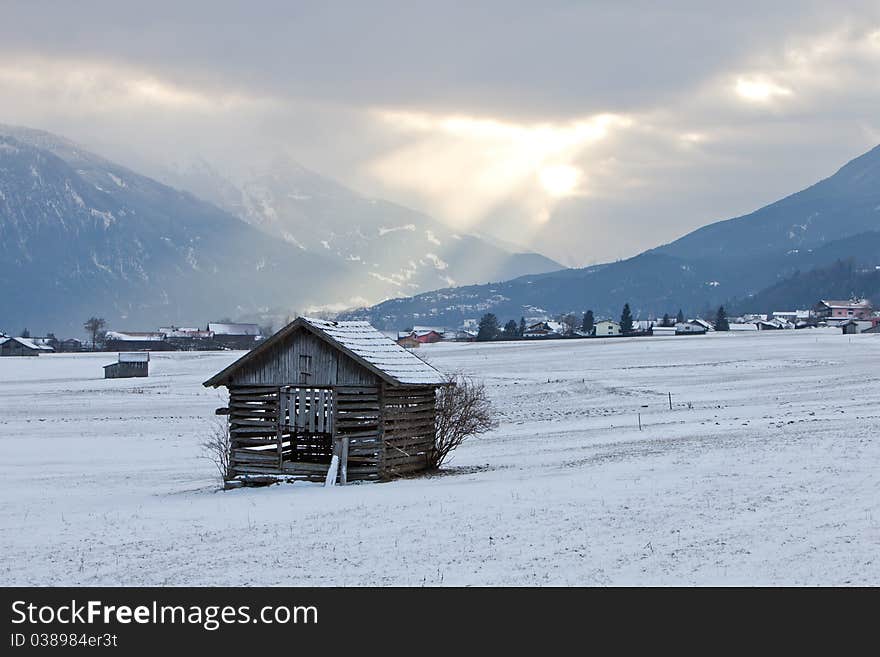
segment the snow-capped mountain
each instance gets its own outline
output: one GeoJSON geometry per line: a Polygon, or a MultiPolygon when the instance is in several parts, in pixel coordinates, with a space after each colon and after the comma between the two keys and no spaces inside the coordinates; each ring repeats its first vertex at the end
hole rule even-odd
{"type": "Polygon", "coordinates": [[[289,162],[280,162],[236,185],[204,163],[165,175],[172,187],[105,159],[64,138],[43,131],[0,125],[0,279],[6,292],[0,296],[0,330],[80,332],[81,323],[90,315],[101,315],[118,328],[150,328],[162,323],[200,324],[219,316],[283,316],[315,307],[351,307],[444,285],[509,278],[523,273],[558,269],[562,266],[538,254],[513,254],[473,236],[457,235],[431,218],[387,202],[363,198],[342,186],[289,162]]]}
{"type": "MultiPolygon", "coordinates": [[[[733,303],[735,308],[753,308],[749,301],[753,295],[794,275],[850,258],[858,268],[880,266],[880,146],[846,164],[832,176],[804,190],[744,216],[707,225],[671,243],[619,262],[522,277],[499,283],[438,290],[405,299],[393,299],[369,308],[344,314],[344,318],[367,318],[379,327],[398,328],[414,324],[455,326],[464,319],[477,317],[486,312],[494,312],[502,321],[532,316],[594,310],[597,316],[617,317],[626,301],[638,317],[659,316],[682,309],[688,314],[705,313],[723,303],[733,303]]],[[[856,290],[840,289],[836,294],[847,295],[856,290]]]]}
{"type": "Polygon", "coordinates": [[[54,331],[69,334],[80,334],[82,322],[91,315],[103,316],[115,327],[156,327],[162,322],[202,323],[222,315],[234,316],[270,308],[294,309],[332,299],[366,298],[358,277],[344,263],[315,252],[306,252],[271,237],[217,207],[95,155],[60,137],[28,129],[0,127],[0,281],[4,291],[0,298],[0,330],[54,331]],[[308,279],[308,285],[290,283],[308,279]]]}
{"type": "Polygon", "coordinates": [[[563,269],[562,265],[536,253],[516,253],[482,237],[457,232],[429,216],[384,200],[365,197],[288,159],[278,157],[263,165],[252,167],[246,175],[224,176],[204,159],[170,168],[161,177],[171,185],[184,189],[223,208],[270,235],[280,238],[305,253],[316,253],[343,262],[370,279],[379,297],[394,297],[440,287],[490,281],[563,269]]]}

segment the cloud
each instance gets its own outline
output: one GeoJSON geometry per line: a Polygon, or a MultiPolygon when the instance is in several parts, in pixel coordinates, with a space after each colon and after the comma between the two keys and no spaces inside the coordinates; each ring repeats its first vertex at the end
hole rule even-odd
{"type": "Polygon", "coordinates": [[[581,118],[564,124],[548,123],[527,124],[491,118],[460,115],[440,115],[380,109],[376,114],[378,120],[403,137],[403,145],[382,155],[369,164],[369,171],[387,187],[406,189],[421,196],[428,206],[441,209],[439,214],[462,228],[473,228],[496,205],[514,196],[519,198],[536,223],[546,221],[557,199],[589,191],[578,186],[585,173],[578,164],[583,152],[615,130],[624,129],[632,122],[625,117],[606,114],[581,118]]]}
{"type": "Polygon", "coordinates": [[[654,3],[489,2],[481,3],[388,3],[265,2],[256,7],[234,2],[154,2],[150,12],[119,2],[50,3],[6,2],[0,29],[0,120],[58,131],[130,164],[199,155],[244,175],[253,162],[282,153],[373,196],[384,196],[425,211],[458,226],[520,241],[574,265],[626,256],[712,220],[741,213],[803,187],[874,144],[880,131],[876,74],[880,56],[880,9],[873,3],[789,2],[659,6],[654,3]]]}

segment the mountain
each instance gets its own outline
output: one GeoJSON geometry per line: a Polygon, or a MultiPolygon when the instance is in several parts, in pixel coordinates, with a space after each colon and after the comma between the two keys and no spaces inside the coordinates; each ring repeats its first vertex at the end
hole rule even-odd
{"type": "Polygon", "coordinates": [[[201,324],[220,315],[236,316],[275,307],[293,308],[334,298],[364,297],[354,269],[321,254],[305,252],[265,234],[213,205],[159,183],[95,155],[66,140],[43,132],[2,126],[0,130],[0,282],[4,291],[0,298],[0,330],[54,331],[60,334],[80,334],[83,320],[92,315],[104,316],[113,328],[153,328],[164,322],[201,324]]]}
{"type": "Polygon", "coordinates": [[[490,281],[563,269],[562,265],[539,254],[516,252],[516,248],[485,237],[457,232],[427,215],[384,200],[365,197],[284,157],[274,157],[265,163],[250,166],[245,174],[222,174],[204,159],[166,168],[160,177],[173,186],[185,189],[225,209],[251,225],[308,253],[317,253],[345,263],[371,279],[375,298],[393,297],[441,287],[490,281]]]}
{"type": "Polygon", "coordinates": [[[806,189],[749,214],[703,227],[673,242],[618,262],[533,276],[526,276],[500,283],[444,289],[404,299],[394,299],[372,307],[346,313],[343,317],[361,317],[387,328],[398,328],[412,324],[457,326],[463,320],[491,311],[503,319],[592,310],[599,316],[617,317],[624,302],[629,302],[636,316],[657,316],[683,308],[689,314],[704,313],[726,302],[738,306],[764,289],[801,272],[828,265],[842,258],[852,258],[855,265],[871,268],[880,263],[880,146],[850,162],[830,177],[806,189]]]}
{"type": "Polygon", "coordinates": [[[334,304],[343,307],[463,281],[478,281],[558,269],[562,266],[538,254],[513,254],[470,235],[457,235],[431,218],[387,202],[362,198],[346,188],[290,162],[275,163],[270,173],[253,174],[241,188],[218,174],[206,163],[177,176],[196,192],[184,192],[105,159],[64,138],[40,130],[0,125],[0,280],[5,291],[0,298],[0,330],[79,334],[83,320],[92,315],[104,316],[114,328],[149,329],[164,323],[199,325],[222,316],[276,322],[295,311],[334,304]]]}

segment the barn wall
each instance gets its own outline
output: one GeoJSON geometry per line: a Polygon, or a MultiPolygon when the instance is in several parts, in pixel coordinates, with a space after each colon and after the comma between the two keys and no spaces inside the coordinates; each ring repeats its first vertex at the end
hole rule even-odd
{"type": "Polygon", "coordinates": [[[278,431],[279,389],[274,386],[248,386],[236,385],[229,387],[229,426],[231,442],[231,456],[232,476],[243,475],[275,474],[280,472],[281,468],[282,455],[278,447],[278,431]]]}
{"type": "Polygon", "coordinates": [[[306,331],[300,330],[291,335],[279,345],[246,364],[233,375],[233,383],[238,385],[253,384],[296,385],[300,384],[312,387],[347,386],[372,386],[378,383],[377,377],[371,372],[321,339],[306,331]],[[311,356],[311,375],[304,382],[300,376],[300,356],[311,356]]]}
{"type": "Polygon", "coordinates": [[[388,386],[382,386],[382,407],[383,453],[380,465],[380,476],[386,479],[426,469],[435,443],[435,425],[436,397],[435,388],[430,386],[397,388],[388,386]]]}
{"type": "Polygon", "coordinates": [[[149,362],[118,362],[105,367],[104,372],[105,378],[121,378],[148,377],[148,373],[149,362]]]}

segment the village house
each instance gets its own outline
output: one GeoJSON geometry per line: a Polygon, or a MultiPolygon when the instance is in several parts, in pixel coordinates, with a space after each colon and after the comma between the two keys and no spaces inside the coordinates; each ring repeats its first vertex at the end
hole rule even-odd
{"type": "Polygon", "coordinates": [[[105,334],[104,341],[105,349],[112,351],[161,350],[166,350],[171,347],[166,341],[165,334],[160,332],[131,332],[109,331],[105,334]]]}
{"type": "Polygon", "coordinates": [[[19,337],[2,337],[0,340],[0,356],[38,356],[42,353],[50,353],[54,350],[50,347],[36,344],[27,338],[19,337]]]}
{"type": "Polygon", "coordinates": [[[595,323],[593,333],[594,337],[605,337],[620,336],[622,333],[620,323],[610,320],[602,320],[595,323]]]}
{"type": "Polygon", "coordinates": [[[83,350],[82,341],[74,338],[68,338],[60,341],[58,350],[62,352],[79,352],[83,350]]]}
{"type": "Polygon", "coordinates": [[[807,322],[812,319],[814,315],[813,311],[807,310],[797,310],[793,311],[775,311],[772,313],[772,317],[784,320],[794,324],[801,322],[807,322]]]}
{"type": "Polygon", "coordinates": [[[527,337],[531,338],[538,337],[550,337],[561,336],[564,330],[562,324],[554,321],[542,321],[544,320],[527,325],[522,337],[527,337]]]}
{"type": "Polygon", "coordinates": [[[410,331],[406,331],[398,333],[398,340],[408,337],[412,338],[422,344],[429,344],[438,342],[444,339],[445,329],[441,329],[428,327],[421,327],[417,326],[410,331]]]}
{"type": "Polygon", "coordinates": [[[702,320],[690,320],[683,322],[679,322],[675,324],[675,335],[702,335],[706,334],[708,330],[705,324],[702,320]]]}
{"type": "Polygon", "coordinates": [[[214,335],[213,331],[196,328],[171,327],[160,327],[159,332],[164,334],[170,347],[176,350],[204,350],[217,348],[213,341],[214,335]]]}
{"type": "Polygon", "coordinates": [[[420,347],[422,343],[415,337],[408,333],[404,333],[403,337],[399,337],[396,341],[397,344],[405,348],[411,349],[420,347]]]}
{"type": "Polygon", "coordinates": [[[256,324],[250,323],[208,323],[206,330],[212,334],[216,346],[228,349],[252,349],[263,338],[260,327],[256,324]]]}
{"type": "Polygon", "coordinates": [[[872,314],[872,304],[866,299],[851,299],[849,300],[821,300],[814,308],[815,315],[817,320],[837,324],[842,323],[850,319],[863,320],[871,319],[872,314]]]}
{"type": "Polygon", "coordinates": [[[786,320],[774,317],[767,320],[761,320],[754,322],[754,323],[758,331],[769,330],[776,330],[793,329],[794,325],[786,320]]]}
{"type": "Polygon", "coordinates": [[[229,392],[229,406],[217,411],[227,415],[231,439],[231,477],[278,476],[335,482],[338,473],[340,483],[360,479],[385,479],[428,468],[435,441],[435,391],[446,382],[441,373],[362,320],[338,322],[299,317],[203,384],[208,387],[225,386],[229,392]]]}
{"type": "Polygon", "coordinates": [[[27,339],[38,346],[46,348],[46,353],[51,353],[57,351],[60,344],[57,339],[51,334],[47,336],[36,337],[32,336],[27,339]]]}

